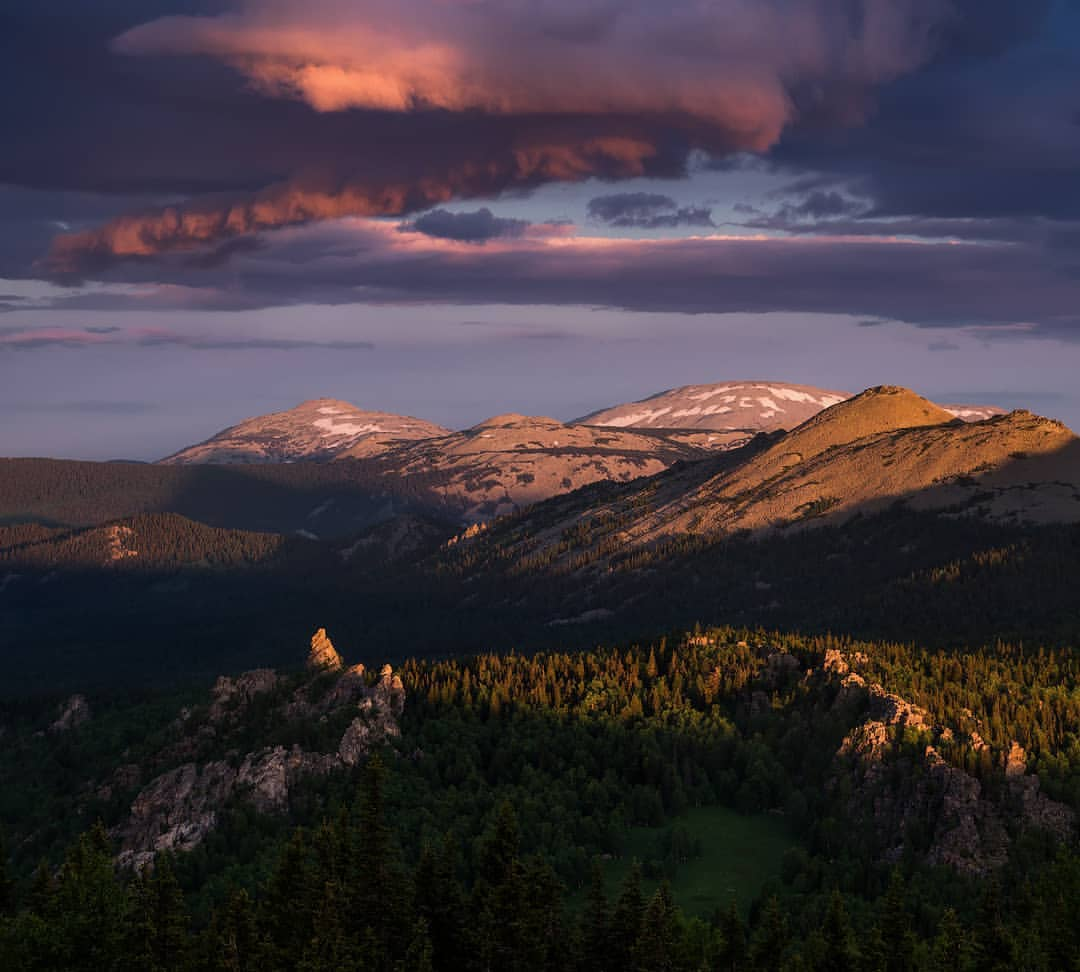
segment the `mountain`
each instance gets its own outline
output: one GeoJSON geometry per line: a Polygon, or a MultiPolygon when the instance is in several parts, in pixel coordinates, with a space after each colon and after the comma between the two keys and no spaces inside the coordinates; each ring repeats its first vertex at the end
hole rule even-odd
{"type": "Polygon", "coordinates": [[[186,448],[162,460],[163,464],[230,463],[265,463],[331,459],[347,450],[354,456],[375,455],[392,442],[447,435],[448,429],[416,418],[360,409],[349,403],[332,399],[317,399],[305,402],[290,410],[247,419],[222,431],[204,442],[186,448]]]}
{"type": "Polygon", "coordinates": [[[1007,414],[1007,410],[996,406],[965,404],[944,404],[940,406],[954,416],[966,422],[972,422],[983,421],[1001,415],[1007,414]]]}
{"type": "MultiPolygon", "coordinates": [[[[581,424],[604,427],[629,428],[772,431],[793,429],[822,410],[852,397],[850,393],[782,382],[747,381],[702,385],[691,385],[665,391],[643,400],[604,409],[575,420],[581,424]]],[[[940,406],[952,415],[966,421],[979,421],[1006,413],[996,406],[952,404],[940,406]]]]}
{"type": "MultiPolygon", "coordinates": [[[[641,484],[603,496],[571,495],[536,508],[533,525],[519,530],[529,538],[530,549],[556,549],[569,530],[588,535],[584,548],[630,550],[688,537],[721,537],[748,531],[759,534],[839,522],[857,513],[877,513],[902,500],[915,510],[956,510],[1004,523],[1080,523],[1080,440],[1063,424],[1022,410],[977,423],[962,423],[948,411],[905,389],[883,385],[831,406],[792,431],[705,462],[679,468],[641,484]]],[[[586,553],[580,544],[564,555],[580,560],[586,553]]]]}
{"type": "MultiPolygon", "coordinates": [[[[441,508],[452,510],[472,522],[480,522],[601,480],[624,482],[659,473],[677,462],[699,460],[716,451],[743,445],[750,439],[745,433],[719,434],[669,434],[638,430],[612,430],[565,424],[550,418],[509,414],[493,417],[465,431],[390,447],[373,460],[386,478],[402,481],[419,476],[430,477],[430,492],[441,508]]],[[[363,453],[364,442],[339,454],[341,460],[363,453]]]]}
{"type": "Polygon", "coordinates": [[[615,406],[592,413],[576,420],[579,424],[618,428],[639,427],[656,428],[733,429],[769,431],[794,427],[823,409],[850,397],[849,393],[785,383],[748,381],[686,386],[665,391],[640,401],[615,406]]]}

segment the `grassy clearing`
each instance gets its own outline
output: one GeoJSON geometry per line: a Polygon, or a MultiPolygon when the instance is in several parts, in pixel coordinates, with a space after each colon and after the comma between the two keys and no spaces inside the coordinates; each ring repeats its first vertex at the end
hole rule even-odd
{"type": "MultiPolygon", "coordinates": [[[[609,895],[616,896],[634,858],[643,862],[655,856],[658,840],[668,827],[681,825],[701,846],[701,855],[679,865],[671,881],[675,899],[688,915],[708,914],[718,907],[726,907],[733,895],[744,914],[767,881],[780,876],[783,853],[795,843],[780,818],[764,814],[745,816],[725,807],[705,807],[691,810],[660,828],[635,827],[628,833],[623,856],[606,864],[609,895]]],[[[646,879],[643,886],[650,895],[659,881],[646,879]]]]}

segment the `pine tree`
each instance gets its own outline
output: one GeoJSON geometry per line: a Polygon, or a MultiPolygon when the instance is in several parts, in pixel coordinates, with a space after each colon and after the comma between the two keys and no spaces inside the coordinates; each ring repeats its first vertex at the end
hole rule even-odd
{"type": "Polygon", "coordinates": [[[630,969],[632,960],[634,946],[641,932],[642,920],[645,906],[641,886],[642,877],[640,864],[635,860],[625,880],[611,917],[610,930],[611,957],[610,968],[617,970],[630,969]]]}
{"type": "Polygon", "coordinates": [[[766,904],[761,921],[755,933],[749,954],[751,967],[759,972],[779,972],[783,968],[784,956],[789,943],[789,938],[786,918],[781,909],[777,898],[773,895],[766,904]]]}
{"type": "MultiPolygon", "coordinates": [[[[342,910],[341,891],[334,881],[328,881],[324,886],[321,902],[315,917],[312,937],[304,950],[299,966],[300,972],[348,972],[359,967],[359,950],[346,928],[342,910]]],[[[368,946],[365,962],[367,969],[378,969],[385,966],[382,944],[377,939],[368,946]]]]}
{"type": "Polygon", "coordinates": [[[152,972],[167,972],[183,967],[188,952],[188,916],[183,896],[168,857],[162,856],[155,864],[152,871],[145,871],[136,878],[132,889],[131,914],[129,919],[131,930],[129,940],[125,950],[138,956],[136,967],[152,972]]]}
{"type": "Polygon", "coordinates": [[[975,928],[974,945],[974,967],[977,972],[1003,972],[1015,968],[1013,949],[1013,943],[1004,925],[1001,912],[1000,889],[996,879],[990,879],[981,900],[975,928]]]}
{"type": "Polygon", "coordinates": [[[434,951],[428,931],[426,919],[420,918],[414,924],[404,959],[400,966],[401,972],[434,972],[434,951]]]}
{"type": "Polygon", "coordinates": [[[26,903],[30,912],[40,917],[45,917],[50,911],[55,890],[55,883],[53,875],[47,861],[43,859],[39,862],[32,879],[26,903]]]}
{"type": "Polygon", "coordinates": [[[302,830],[297,829],[281,854],[264,890],[260,910],[260,920],[272,949],[275,966],[285,972],[292,972],[313,932],[313,906],[318,899],[308,847],[302,830]]]}
{"type": "Polygon", "coordinates": [[[100,823],[83,835],[68,852],[49,902],[46,917],[50,924],[60,966],[70,970],[96,970],[112,968],[120,960],[127,935],[128,900],[126,892],[116,879],[107,833],[100,823]]]}
{"type": "Polygon", "coordinates": [[[854,972],[858,967],[858,957],[846,908],[842,897],[839,891],[833,891],[821,929],[823,945],[822,955],[817,965],[818,972],[854,972]]]}
{"type": "Polygon", "coordinates": [[[474,925],[474,948],[480,960],[480,967],[486,969],[511,970],[519,968],[522,955],[523,931],[529,891],[525,884],[522,866],[518,858],[519,838],[517,819],[512,807],[507,801],[500,805],[495,821],[482,846],[477,880],[474,886],[471,903],[474,925]]]}
{"type": "Polygon", "coordinates": [[[462,930],[465,920],[463,891],[455,875],[455,847],[448,836],[438,853],[427,846],[422,853],[413,876],[412,910],[417,922],[423,921],[432,947],[434,968],[450,970],[454,968],[453,961],[464,952],[462,930]]]}
{"type": "Polygon", "coordinates": [[[639,972],[671,972],[675,967],[675,956],[678,939],[678,923],[669,885],[665,881],[656,891],[646,907],[641,924],[641,930],[634,951],[635,969],[639,972]]]}
{"type": "Polygon", "coordinates": [[[365,767],[363,797],[355,829],[343,829],[344,852],[349,862],[348,872],[342,888],[345,906],[357,928],[371,929],[380,951],[389,957],[411,925],[405,914],[408,894],[408,882],[398,865],[393,851],[391,834],[385,820],[384,795],[385,767],[377,754],[370,757],[365,767]]]}
{"type": "Polygon", "coordinates": [[[884,966],[885,972],[907,972],[912,967],[915,943],[905,903],[905,885],[899,869],[894,869],[884,900],[879,921],[880,933],[884,948],[885,962],[884,966]]]}
{"type": "Polygon", "coordinates": [[[210,924],[202,939],[200,968],[208,972],[263,972],[262,965],[265,950],[262,948],[251,900],[244,890],[232,892],[225,906],[215,911],[210,924]]]}
{"type": "Polygon", "coordinates": [[[734,899],[732,899],[727,910],[723,914],[720,924],[723,941],[719,957],[722,969],[736,970],[741,967],[747,955],[746,931],[734,899]]]}
{"type": "Polygon", "coordinates": [[[609,935],[611,919],[604,883],[604,874],[602,864],[598,858],[594,858],[592,866],[590,885],[581,920],[578,966],[585,972],[606,972],[610,958],[609,945],[609,935]]]}
{"type": "Polygon", "coordinates": [[[944,913],[933,944],[931,963],[931,972],[961,972],[967,967],[968,951],[967,937],[955,911],[950,908],[944,913]]]}

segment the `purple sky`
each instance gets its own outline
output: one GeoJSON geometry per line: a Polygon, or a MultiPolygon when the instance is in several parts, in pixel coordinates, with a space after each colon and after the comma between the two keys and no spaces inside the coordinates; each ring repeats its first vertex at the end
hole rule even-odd
{"type": "Polygon", "coordinates": [[[939,400],[1022,406],[1080,424],[1080,20],[1067,0],[715,0],[711,3],[578,0],[303,0],[14,0],[0,17],[0,83],[22,94],[0,107],[6,138],[0,181],[0,454],[157,458],[243,418],[325,395],[460,427],[508,410],[568,418],[685,383],[761,377],[856,391],[871,384],[902,383],[939,400]]]}

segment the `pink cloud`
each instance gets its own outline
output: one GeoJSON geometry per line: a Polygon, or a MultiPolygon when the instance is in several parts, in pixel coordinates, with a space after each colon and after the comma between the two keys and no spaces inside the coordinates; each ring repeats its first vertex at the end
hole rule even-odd
{"type": "Polygon", "coordinates": [[[648,0],[503,0],[499,2],[434,2],[423,0],[248,0],[239,11],[211,17],[168,17],[142,25],[117,38],[115,49],[128,54],[202,54],[219,58],[246,75],[256,87],[273,96],[301,99],[320,112],[359,108],[394,111],[435,108],[456,112],[478,110],[495,114],[613,114],[683,116],[739,134],[743,147],[762,150],[774,142],[793,111],[786,91],[792,83],[878,84],[914,68],[928,55],[933,32],[951,12],[947,0],[861,0],[854,6],[829,0],[806,0],[797,4],[772,0],[676,0],[660,5],[648,0]]]}
{"type": "Polygon", "coordinates": [[[394,178],[367,172],[367,159],[328,160],[327,172],[298,172],[256,193],[201,200],[119,218],[92,230],[59,236],[45,265],[57,274],[84,274],[116,262],[211,245],[256,232],[346,216],[400,216],[458,199],[489,198],[502,191],[550,182],[679,173],[691,148],[721,154],[769,149],[795,117],[793,93],[809,91],[851,103],[835,113],[849,119],[863,107],[865,90],[916,68],[932,53],[934,34],[950,17],[950,0],[802,0],[674,0],[661,6],[650,0],[247,0],[234,11],[216,16],[162,18],[132,29],[114,41],[114,50],[132,56],[202,55],[226,62],[265,95],[302,101],[316,111],[443,112],[448,115],[443,154],[434,146],[424,168],[397,166],[394,178]],[[498,120],[502,135],[492,143],[473,144],[471,124],[480,115],[498,120]]]}

